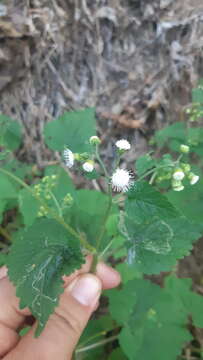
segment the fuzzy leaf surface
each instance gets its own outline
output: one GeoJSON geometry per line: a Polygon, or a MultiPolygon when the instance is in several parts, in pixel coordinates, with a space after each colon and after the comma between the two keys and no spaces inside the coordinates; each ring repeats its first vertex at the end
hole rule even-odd
{"type": "Polygon", "coordinates": [[[44,327],[49,317],[53,312],[58,303],[59,296],[63,291],[63,282],[61,278],[64,274],[69,275],[76,269],[80,268],[84,261],[78,241],[72,238],[62,226],[53,220],[42,219],[36,221],[31,227],[24,231],[21,231],[11,247],[11,251],[8,258],[8,273],[10,279],[16,287],[16,293],[20,300],[20,308],[29,307],[33,315],[38,321],[38,327],[36,331],[36,337],[40,334],[44,327]]]}
{"type": "Polygon", "coordinates": [[[95,110],[91,108],[80,111],[67,112],[63,115],[54,121],[50,122],[46,125],[44,130],[45,140],[47,144],[51,149],[61,151],[64,149],[64,146],[67,146],[71,151],[76,152],[85,152],[90,151],[91,147],[89,143],[89,138],[96,134],[95,115],[95,110]]]}

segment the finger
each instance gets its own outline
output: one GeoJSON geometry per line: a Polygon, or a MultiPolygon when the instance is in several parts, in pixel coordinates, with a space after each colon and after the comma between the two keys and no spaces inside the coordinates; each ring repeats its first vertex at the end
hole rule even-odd
{"type": "Polygon", "coordinates": [[[39,338],[35,339],[33,335],[35,327],[19,342],[17,346],[4,360],[31,360],[38,359],[49,360],[62,359],[71,360],[73,352],[82,332],[86,325],[98,301],[102,288],[101,281],[95,275],[89,274],[85,274],[79,276],[70,283],[61,296],[59,305],[50,317],[44,330],[39,338]]]}
{"type": "Polygon", "coordinates": [[[0,268],[0,279],[2,279],[2,278],[6,277],[7,273],[7,268],[8,267],[4,266],[0,268]]]}
{"type": "Polygon", "coordinates": [[[116,270],[102,262],[99,262],[96,269],[96,275],[101,279],[102,283],[103,289],[110,289],[118,286],[121,281],[121,278],[119,272],[116,271],[116,270]]]}
{"type": "MultiPolygon", "coordinates": [[[[0,357],[8,353],[12,348],[16,346],[20,338],[16,331],[21,328],[25,322],[27,317],[31,314],[30,310],[28,308],[21,310],[19,308],[19,299],[15,296],[16,290],[15,288],[6,276],[7,272],[7,267],[0,268],[0,357]]],[[[92,260],[92,256],[87,256],[86,262],[81,269],[77,271],[69,277],[64,276],[65,284],[67,285],[78,275],[89,271],[91,264],[92,260]]]]}

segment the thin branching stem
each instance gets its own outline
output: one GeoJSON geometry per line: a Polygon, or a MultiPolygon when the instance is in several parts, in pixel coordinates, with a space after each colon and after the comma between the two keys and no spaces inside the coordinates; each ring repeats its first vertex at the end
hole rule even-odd
{"type": "Polygon", "coordinates": [[[0,171],[14,180],[18,183],[23,187],[27,189],[32,195],[34,197],[35,197],[52,217],[65,228],[69,231],[68,232],[80,241],[81,245],[91,252],[95,253],[95,248],[91,246],[85,238],[84,238],[73,229],[70,225],[65,222],[63,218],[55,213],[56,212],[51,210],[47,205],[40,197],[36,196],[32,190],[29,185],[28,185],[23,181],[19,178],[15,176],[15,175],[4,169],[0,168],[0,171]]]}

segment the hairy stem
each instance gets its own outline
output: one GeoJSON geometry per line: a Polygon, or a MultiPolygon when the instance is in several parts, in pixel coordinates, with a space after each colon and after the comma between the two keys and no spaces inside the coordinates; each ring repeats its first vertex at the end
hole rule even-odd
{"type": "Polygon", "coordinates": [[[104,172],[106,178],[109,179],[109,175],[105,166],[101,158],[99,152],[99,148],[97,143],[95,150],[96,159],[97,159],[100,165],[104,172]]]}
{"type": "Polygon", "coordinates": [[[91,350],[104,345],[108,343],[112,342],[118,338],[118,335],[113,335],[115,336],[112,336],[96,343],[92,344],[82,348],[79,348],[77,351],[76,349],[76,354],[91,350]]]}

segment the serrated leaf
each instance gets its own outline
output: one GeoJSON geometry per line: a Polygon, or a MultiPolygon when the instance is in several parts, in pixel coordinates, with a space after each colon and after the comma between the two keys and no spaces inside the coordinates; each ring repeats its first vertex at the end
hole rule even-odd
{"type": "Polygon", "coordinates": [[[63,150],[65,146],[69,147],[73,152],[86,152],[90,151],[91,147],[89,143],[89,138],[96,134],[95,115],[95,110],[90,108],[81,111],[67,112],[56,120],[50,122],[46,125],[44,130],[45,140],[47,144],[51,149],[61,151],[63,150]]]}
{"type": "Polygon", "coordinates": [[[63,282],[61,278],[64,274],[69,275],[76,269],[80,268],[84,261],[77,239],[72,239],[66,229],[53,220],[43,219],[36,221],[31,227],[24,231],[20,232],[18,237],[13,244],[8,259],[8,273],[10,279],[16,287],[16,293],[20,300],[20,308],[29,307],[32,313],[38,320],[38,327],[36,333],[37,337],[41,333],[50,315],[54,310],[58,303],[59,296],[63,291],[63,282]]]}
{"type": "MultiPolygon", "coordinates": [[[[115,314],[114,307],[118,307],[119,302],[123,300],[127,293],[128,298],[134,297],[135,301],[127,318],[125,316],[123,320],[124,327],[119,336],[119,341],[123,350],[130,360],[135,360],[140,359],[145,360],[149,360],[149,348],[150,350],[150,360],[156,360],[160,358],[160,354],[164,354],[164,360],[176,360],[178,355],[180,354],[185,342],[190,341],[192,337],[187,328],[188,317],[192,310],[185,306],[185,301],[188,302],[188,292],[189,294],[188,284],[184,284],[185,280],[179,279],[175,280],[175,286],[167,286],[163,289],[147,280],[141,279],[137,279],[131,281],[124,286],[122,290],[114,290],[115,294],[114,299],[110,298],[110,308],[113,318],[115,314]]],[[[116,314],[115,320],[119,319],[119,315],[116,314]]],[[[203,307],[203,299],[199,296],[200,299],[203,307]]]]}
{"type": "Polygon", "coordinates": [[[157,219],[166,220],[169,218],[174,218],[179,216],[177,209],[170,203],[166,197],[159,192],[151,185],[144,181],[137,181],[129,191],[127,201],[126,199],[125,209],[128,216],[139,223],[143,223],[146,219],[147,222],[150,219],[157,219]]]}
{"type": "Polygon", "coordinates": [[[162,271],[168,271],[176,264],[177,260],[185,256],[191,251],[193,242],[199,238],[200,234],[197,227],[189,222],[183,217],[182,217],[165,196],[158,192],[149,184],[137,182],[128,194],[128,198],[126,201],[125,213],[121,214],[120,223],[119,227],[122,234],[127,240],[125,244],[128,249],[128,262],[138,271],[148,274],[156,274],[162,271]]]}
{"type": "Polygon", "coordinates": [[[138,176],[142,176],[146,172],[151,169],[155,166],[156,162],[149,154],[146,154],[146,155],[139,157],[136,162],[136,168],[137,174],[138,176]]]}
{"type": "MultiPolygon", "coordinates": [[[[154,237],[154,243],[151,244],[151,249],[146,247],[146,243],[143,244],[142,241],[139,241],[137,233],[139,234],[140,226],[135,223],[128,224],[128,231],[130,231],[130,235],[126,243],[129,252],[128,256],[128,260],[135,270],[147,274],[157,274],[163,271],[170,271],[177,261],[178,260],[189,254],[192,249],[194,241],[198,240],[201,235],[195,225],[191,224],[184,218],[170,219],[166,222],[169,232],[170,240],[167,241],[164,235],[158,239],[159,243],[154,237]]],[[[141,234],[141,239],[145,239],[144,238],[141,234]]],[[[147,230],[147,223],[145,226],[147,230]]]]}

